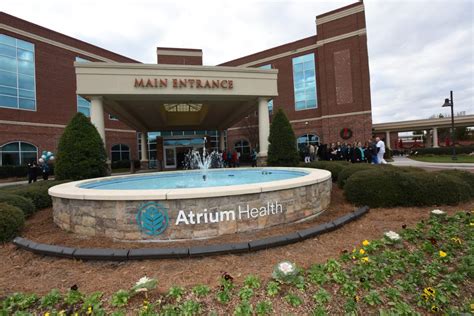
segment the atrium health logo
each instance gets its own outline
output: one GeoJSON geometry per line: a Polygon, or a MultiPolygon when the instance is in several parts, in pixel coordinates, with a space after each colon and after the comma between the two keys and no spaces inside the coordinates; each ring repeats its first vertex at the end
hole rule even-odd
{"type": "Polygon", "coordinates": [[[148,235],[153,236],[159,235],[165,231],[168,226],[169,222],[168,209],[162,205],[158,203],[154,202],[149,202],[139,206],[136,218],[137,223],[141,231],[148,235]]]}

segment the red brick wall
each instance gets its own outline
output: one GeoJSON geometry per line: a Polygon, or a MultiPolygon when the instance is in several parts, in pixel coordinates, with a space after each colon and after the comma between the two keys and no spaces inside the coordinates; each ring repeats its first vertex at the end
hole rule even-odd
{"type": "Polygon", "coordinates": [[[157,56],[157,64],[165,64],[186,65],[202,65],[202,49],[177,48],[165,47],[158,47],[157,50],[158,51],[157,56]],[[178,52],[183,52],[183,56],[177,55],[167,55],[165,51],[173,51],[173,53],[178,52]],[[186,53],[196,53],[201,54],[201,56],[186,56],[186,53]]]}
{"type": "MultiPolygon", "coordinates": [[[[97,61],[90,57],[40,41],[26,37],[10,31],[2,30],[1,33],[33,43],[35,47],[36,111],[29,111],[5,108],[0,108],[0,120],[36,123],[66,125],[77,112],[76,78],[73,64],[77,56],[92,61],[97,61]]],[[[62,133],[63,128],[40,127],[4,124],[0,124],[0,146],[12,140],[29,142],[39,147],[40,151],[44,149],[56,152],[59,138],[62,133]]],[[[85,51],[121,62],[135,62],[134,60],[83,42],[44,28],[1,12],[0,19],[4,24],[56,41],[66,44],[85,51]]],[[[114,132],[106,132],[106,142],[108,146],[113,142],[127,143],[133,151],[132,156],[136,157],[136,138],[135,133],[114,132]]],[[[131,128],[119,121],[109,119],[109,115],[105,112],[104,119],[106,128],[129,130],[131,128]]]]}
{"type": "MultiPolygon", "coordinates": [[[[370,89],[370,82],[366,34],[362,34],[327,43],[314,49],[256,64],[253,68],[271,63],[273,69],[278,69],[278,96],[273,99],[273,105],[274,111],[280,108],[284,110],[290,121],[297,137],[306,133],[319,135],[323,142],[344,141],[339,135],[341,128],[350,128],[353,132],[353,138],[347,141],[366,140],[371,137],[372,121],[370,113],[341,116],[353,112],[366,112],[371,111],[370,89]],[[296,111],[294,99],[292,58],[311,53],[315,53],[316,73],[316,82],[318,105],[316,109],[296,111]]],[[[224,63],[224,66],[237,66],[298,49],[315,44],[319,41],[365,28],[365,19],[364,12],[360,12],[332,21],[317,25],[317,36],[313,36],[224,63]]],[[[360,5],[360,2],[319,16],[322,17],[360,5]]],[[[235,130],[231,130],[230,137],[234,137],[235,130]]],[[[238,123],[235,127],[240,127],[243,123],[238,123]]]]}

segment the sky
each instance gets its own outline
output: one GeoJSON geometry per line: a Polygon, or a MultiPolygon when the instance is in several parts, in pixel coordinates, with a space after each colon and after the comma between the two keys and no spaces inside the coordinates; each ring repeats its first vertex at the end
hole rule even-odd
{"type": "MultiPolygon", "coordinates": [[[[170,47],[199,48],[203,50],[203,61],[205,65],[214,65],[276,46],[314,35],[316,31],[315,16],[355,2],[356,0],[221,0],[210,1],[200,0],[114,0],[78,0],[74,1],[54,0],[23,0],[19,1],[3,1],[0,10],[18,17],[145,63],[156,63],[156,47],[170,47]]],[[[371,85],[372,114],[374,123],[428,118],[435,114],[448,114],[449,108],[440,108],[453,89],[455,114],[464,110],[468,114],[474,114],[474,0],[364,0],[365,5],[371,85]]]]}

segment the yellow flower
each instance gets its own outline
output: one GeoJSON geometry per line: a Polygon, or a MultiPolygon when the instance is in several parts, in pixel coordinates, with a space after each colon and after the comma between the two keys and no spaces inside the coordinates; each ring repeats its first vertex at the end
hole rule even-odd
{"type": "Polygon", "coordinates": [[[454,237],[450,239],[455,243],[460,244],[462,244],[462,240],[461,239],[457,237],[454,237]]]}
{"type": "Polygon", "coordinates": [[[369,262],[369,257],[365,257],[361,258],[361,261],[364,262],[369,262]]]}
{"type": "Polygon", "coordinates": [[[86,313],[88,315],[92,314],[92,308],[93,307],[89,306],[86,313]]]}
{"type": "Polygon", "coordinates": [[[46,316],[50,316],[50,314],[51,313],[47,312],[43,315],[46,316]]]}
{"type": "Polygon", "coordinates": [[[359,251],[359,252],[361,255],[365,254],[365,250],[361,248],[359,251]]]}
{"type": "Polygon", "coordinates": [[[471,312],[474,313],[474,303],[472,303],[471,305],[470,303],[471,312]]]}
{"type": "Polygon", "coordinates": [[[474,226],[474,222],[470,222],[470,226],[473,227],[474,226]]]}
{"type": "Polygon", "coordinates": [[[352,256],[352,259],[355,260],[357,258],[354,256],[352,256]]]}
{"type": "Polygon", "coordinates": [[[447,253],[442,251],[441,249],[439,252],[439,256],[443,258],[447,256],[447,253]]]}
{"type": "Polygon", "coordinates": [[[433,288],[429,287],[428,287],[424,289],[424,293],[429,296],[434,296],[435,294],[435,290],[433,288]]]}
{"type": "Polygon", "coordinates": [[[428,301],[429,297],[426,293],[424,293],[420,296],[426,301],[428,301]]]}
{"type": "Polygon", "coordinates": [[[436,306],[434,304],[431,308],[432,311],[434,312],[438,312],[439,310],[440,309],[436,306]]]}
{"type": "Polygon", "coordinates": [[[65,310],[61,310],[58,314],[58,316],[64,316],[65,314],[65,310]]]}
{"type": "Polygon", "coordinates": [[[363,246],[367,246],[371,244],[370,243],[368,240],[365,240],[362,242],[363,246]]]}
{"type": "Polygon", "coordinates": [[[354,296],[354,301],[357,302],[360,300],[360,297],[357,295],[354,296]]]}

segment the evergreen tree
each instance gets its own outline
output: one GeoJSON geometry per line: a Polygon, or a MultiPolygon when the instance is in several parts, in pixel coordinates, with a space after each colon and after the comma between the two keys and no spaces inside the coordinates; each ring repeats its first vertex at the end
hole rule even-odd
{"type": "Polygon", "coordinates": [[[95,126],[91,123],[89,119],[81,113],[77,113],[72,119],[66,127],[60,139],[58,147],[57,160],[55,167],[55,171],[56,179],[63,180],[63,179],[78,180],[104,176],[107,174],[107,157],[103,142],[95,126]]]}
{"type": "Polygon", "coordinates": [[[267,162],[269,166],[296,166],[299,161],[299,157],[296,144],[296,139],[290,123],[284,112],[280,108],[274,116],[272,122],[270,129],[269,143],[268,158],[267,162]]]}

